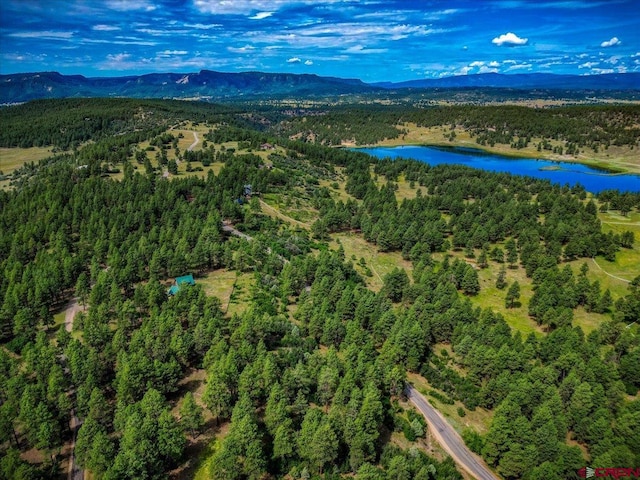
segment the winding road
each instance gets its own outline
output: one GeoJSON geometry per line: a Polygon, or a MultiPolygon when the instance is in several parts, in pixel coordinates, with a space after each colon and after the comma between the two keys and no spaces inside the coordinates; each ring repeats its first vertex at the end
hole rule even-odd
{"type": "Polygon", "coordinates": [[[461,437],[436,409],[411,385],[407,384],[405,388],[405,393],[409,399],[418,409],[423,415],[427,421],[430,429],[436,439],[448,454],[452,457],[456,464],[462,468],[474,478],[478,480],[496,480],[500,478],[488,468],[484,461],[468,449],[461,437]]]}

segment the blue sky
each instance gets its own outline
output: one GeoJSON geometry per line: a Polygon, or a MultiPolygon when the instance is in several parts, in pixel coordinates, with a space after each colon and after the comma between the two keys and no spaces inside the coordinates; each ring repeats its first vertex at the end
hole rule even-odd
{"type": "Polygon", "coordinates": [[[356,78],[366,81],[398,81],[487,72],[512,73],[546,72],[550,73],[591,74],[640,71],[640,0],[466,1],[282,0],[3,0],[0,6],[0,73],[51,71],[89,76],[117,76],[161,72],[194,72],[204,69],[232,72],[253,71],[307,73],[356,78]]]}

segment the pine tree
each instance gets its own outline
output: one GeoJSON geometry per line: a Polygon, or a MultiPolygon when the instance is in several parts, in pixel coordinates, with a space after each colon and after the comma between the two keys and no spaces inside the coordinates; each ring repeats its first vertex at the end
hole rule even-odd
{"type": "Polygon", "coordinates": [[[495,285],[498,289],[502,290],[503,289],[507,286],[506,277],[506,269],[503,265],[500,269],[497,277],[495,285]]]}
{"type": "Polygon", "coordinates": [[[520,297],[520,286],[518,282],[514,281],[509,288],[507,292],[505,300],[505,304],[506,308],[514,308],[516,304],[520,297]]]}
{"type": "Polygon", "coordinates": [[[187,392],[180,408],[180,423],[182,424],[183,428],[190,432],[190,433],[195,438],[204,425],[203,410],[201,406],[196,403],[193,395],[191,392],[187,392]]]}

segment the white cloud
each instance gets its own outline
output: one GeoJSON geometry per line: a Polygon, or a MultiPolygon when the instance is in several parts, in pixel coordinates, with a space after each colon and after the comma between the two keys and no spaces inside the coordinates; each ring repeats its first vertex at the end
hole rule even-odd
{"type": "Polygon", "coordinates": [[[599,62],[586,62],[577,66],[579,67],[577,68],[581,69],[585,68],[590,69],[599,64],[599,62]]]}
{"type": "Polygon", "coordinates": [[[520,46],[528,44],[528,38],[521,38],[511,32],[507,33],[493,39],[491,42],[498,46],[506,45],[507,46],[520,46]]]}
{"type": "Polygon", "coordinates": [[[344,49],[344,53],[359,54],[371,54],[384,53],[388,51],[388,49],[369,49],[361,45],[355,45],[351,47],[350,47],[345,50],[344,49]]]}
{"type": "Polygon", "coordinates": [[[99,24],[100,25],[95,25],[91,28],[95,31],[116,31],[121,30],[121,28],[116,26],[107,25],[99,24]]]}
{"type": "Polygon", "coordinates": [[[483,61],[474,61],[469,64],[469,66],[473,68],[477,67],[481,67],[486,63],[483,61]]]}
{"type": "Polygon", "coordinates": [[[478,73],[482,74],[485,73],[497,73],[498,71],[498,69],[494,68],[489,68],[489,67],[485,65],[479,68],[478,73]]]}
{"type": "Polygon", "coordinates": [[[303,63],[308,66],[313,65],[313,61],[309,60],[307,60],[303,63]]]}
{"type": "MultiPolygon", "coordinates": [[[[276,11],[292,3],[291,0],[194,0],[193,5],[202,13],[223,15],[227,14],[238,15],[248,15],[253,12],[276,11]]],[[[338,2],[340,0],[299,0],[295,2],[307,5],[329,4],[338,2]]]]}
{"type": "Polygon", "coordinates": [[[111,54],[107,55],[107,61],[111,62],[112,63],[121,63],[130,59],[131,58],[131,54],[125,53],[120,53],[118,54],[111,54]]]}
{"type": "Polygon", "coordinates": [[[500,63],[496,61],[492,61],[487,65],[492,68],[496,68],[500,66],[500,63]]]}
{"type": "Polygon", "coordinates": [[[206,30],[215,28],[222,27],[222,24],[206,24],[198,23],[196,24],[184,24],[185,27],[203,30],[206,30]]]}
{"type": "Polygon", "coordinates": [[[635,58],[640,57],[640,52],[638,52],[632,55],[631,54],[631,58],[635,58]]]}
{"type": "Polygon", "coordinates": [[[155,46],[159,44],[157,42],[140,40],[134,39],[128,39],[125,36],[124,39],[108,40],[104,39],[82,38],[80,42],[82,44],[100,44],[123,45],[130,45],[151,46],[155,46]]]}
{"type": "Polygon", "coordinates": [[[510,71],[525,69],[530,69],[532,66],[532,64],[526,63],[522,64],[519,64],[513,65],[506,70],[507,72],[510,71]]]}
{"type": "Polygon", "coordinates": [[[274,12],[267,11],[265,12],[260,12],[250,17],[249,18],[253,20],[260,20],[272,16],[274,12]]]}
{"type": "Polygon", "coordinates": [[[614,37],[607,41],[604,41],[599,45],[604,48],[612,47],[618,45],[620,45],[622,42],[616,37],[614,37]]]}
{"type": "Polygon", "coordinates": [[[594,68],[589,71],[593,72],[595,74],[608,74],[615,73],[615,70],[613,69],[606,69],[594,68]]]}
{"type": "Polygon", "coordinates": [[[8,36],[20,38],[39,38],[48,39],[63,40],[70,39],[74,36],[74,32],[48,31],[39,31],[31,32],[28,31],[24,32],[17,32],[9,34],[8,36]]]}
{"type": "Polygon", "coordinates": [[[186,55],[190,52],[182,50],[165,50],[163,51],[158,53],[159,56],[165,56],[182,55],[186,55]]]}
{"type": "Polygon", "coordinates": [[[121,11],[136,11],[143,10],[149,12],[156,10],[156,6],[150,3],[145,0],[110,0],[106,3],[109,8],[114,10],[121,11]]]}
{"type": "Polygon", "coordinates": [[[297,57],[292,57],[287,60],[287,63],[300,63],[301,61],[301,59],[297,57]]]}
{"type": "Polygon", "coordinates": [[[256,48],[251,45],[244,45],[246,46],[236,48],[234,47],[227,47],[227,50],[233,53],[247,53],[255,49],[256,48]]]}

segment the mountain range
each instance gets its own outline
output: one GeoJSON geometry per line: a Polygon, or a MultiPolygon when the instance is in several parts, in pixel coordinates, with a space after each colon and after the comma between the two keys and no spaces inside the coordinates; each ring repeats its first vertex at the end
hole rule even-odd
{"type": "Polygon", "coordinates": [[[169,98],[193,99],[214,101],[279,97],[306,98],[361,94],[381,94],[392,91],[397,92],[447,88],[495,88],[563,90],[640,90],[640,73],[608,74],[586,76],[543,74],[539,73],[506,75],[494,73],[454,76],[437,79],[423,79],[397,83],[383,82],[368,84],[360,80],[302,74],[251,72],[229,73],[203,70],[197,73],[157,73],[135,76],[89,78],[79,75],[65,75],[55,72],[46,72],[0,75],[0,104],[16,103],[45,98],[94,97],[169,98]]]}

